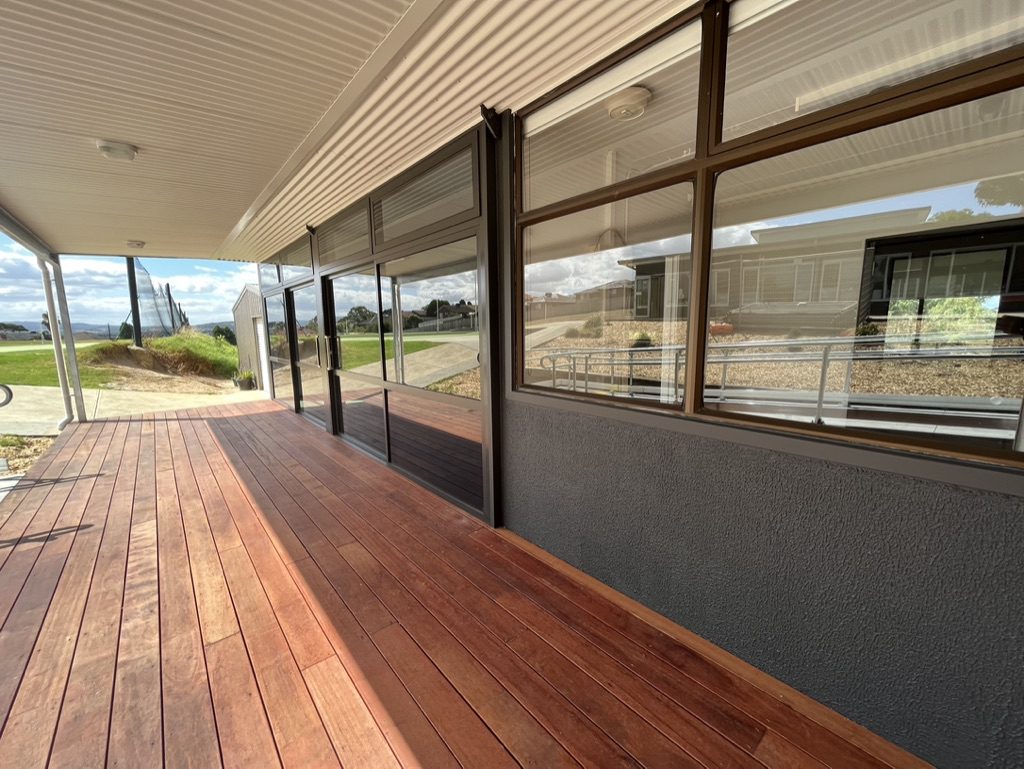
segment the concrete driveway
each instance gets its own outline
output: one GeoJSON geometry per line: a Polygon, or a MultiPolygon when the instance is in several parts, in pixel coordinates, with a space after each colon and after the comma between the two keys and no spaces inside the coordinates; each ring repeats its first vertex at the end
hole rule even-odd
{"type": "MultiPolygon", "coordinates": [[[[88,419],[96,419],[251,401],[268,398],[264,391],[234,391],[222,394],[178,393],[100,389],[83,389],[88,419]]],[[[57,426],[64,417],[64,406],[59,388],[15,385],[12,389],[14,397],[11,403],[0,409],[0,433],[30,436],[58,435],[57,426]]]]}

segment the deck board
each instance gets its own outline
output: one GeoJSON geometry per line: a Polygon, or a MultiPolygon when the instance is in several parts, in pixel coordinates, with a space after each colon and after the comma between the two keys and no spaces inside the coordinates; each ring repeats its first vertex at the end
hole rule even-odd
{"type": "Polygon", "coordinates": [[[601,766],[900,769],[927,765],[833,713],[542,553],[490,528],[414,482],[273,403],[252,403],[71,426],[0,507],[0,765],[24,767],[160,766],[429,767],[601,766]]]}

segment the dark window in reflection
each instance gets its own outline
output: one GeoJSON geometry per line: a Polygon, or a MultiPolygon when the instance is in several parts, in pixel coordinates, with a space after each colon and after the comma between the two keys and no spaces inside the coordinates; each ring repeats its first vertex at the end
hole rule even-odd
{"type": "Polygon", "coordinates": [[[388,395],[389,430],[392,462],[473,508],[482,509],[483,503],[481,435],[481,417],[478,405],[470,401],[428,399],[403,392],[391,391],[388,395]]]}
{"type": "Polygon", "coordinates": [[[374,202],[373,207],[374,226],[378,242],[394,240],[462,213],[474,210],[476,206],[474,194],[472,152],[467,149],[418,176],[393,192],[374,202]]]}

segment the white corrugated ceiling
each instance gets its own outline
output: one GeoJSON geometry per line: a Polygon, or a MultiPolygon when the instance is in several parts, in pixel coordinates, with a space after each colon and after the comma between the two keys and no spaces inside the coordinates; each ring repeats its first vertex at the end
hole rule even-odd
{"type": "Polygon", "coordinates": [[[318,223],[479,121],[478,105],[518,108],[693,3],[685,0],[288,0],[0,0],[0,204],[62,253],[124,254],[127,240],[146,240],[146,248],[131,254],[252,260],[264,258],[302,234],[306,223],[318,223]],[[94,146],[97,138],[124,140],[140,147],[139,158],[130,164],[104,160],[94,146]]]}

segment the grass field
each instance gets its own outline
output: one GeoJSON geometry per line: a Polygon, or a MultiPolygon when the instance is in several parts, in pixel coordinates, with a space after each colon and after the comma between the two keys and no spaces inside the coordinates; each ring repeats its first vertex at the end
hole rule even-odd
{"type": "MultiPolygon", "coordinates": [[[[378,340],[374,337],[357,339],[348,339],[342,338],[341,347],[342,366],[343,370],[352,370],[380,360],[380,349],[378,340]]],[[[415,352],[437,346],[436,342],[418,340],[408,341],[404,345],[404,354],[411,354],[415,352]]],[[[389,360],[394,357],[394,343],[392,339],[387,339],[385,345],[386,354],[389,360]]]]}
{"type": "MultiPolygon", "coordinates": [[[[77,351],[82,387],[97,388],[108,384],[119,377],[118,365],[186,375],[199,375],[226,379],[231,377],[238,365],[237,348],[224,341],[196,332],[187,331],[171,337],[146,340],[144,351],[130,350],[128,341],[100,342],[77,351]]],[[[52,349],[44,348],[39,350],[7,352],[0,356],[0,384],[17,385],[58,386],[58,379],[52,349]]]]}
{"type": "MultiPolygon", "coordinates": [[[[37,351],[26,351],[10,352],[0,355],[0,384],[15,385],[58,386],[58,379],[53,350],[45,348],[37,351]]],[[[80,373],[82,386],[88,388],[97,388],[109,383],[116,377],[109,369],[82,364],[80,360],[80,373]]]]}

